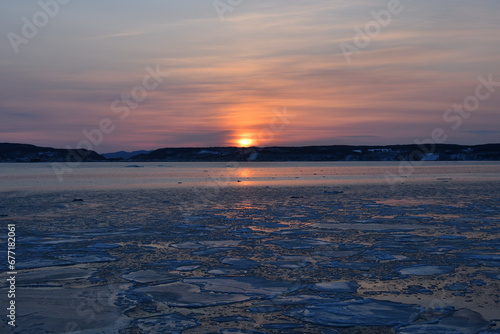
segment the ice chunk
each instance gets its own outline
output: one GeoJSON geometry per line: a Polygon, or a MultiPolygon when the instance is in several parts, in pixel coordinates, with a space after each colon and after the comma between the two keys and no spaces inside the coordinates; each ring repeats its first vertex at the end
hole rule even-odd
{"type": "Polygon", "coordinates": [[[144,318],[134,321],[140,329],[142,333],[172,333],[172,331],[181,331],[196,327],[200,325],[200,324],[195,318],[187,317],[177,313],[171,313],[173,314],[168,314],[157,317],[144,318]]]}
{"type": "Polygon", "coordinates": [[[343,292],[346,293],[356,293],[357,289],[359,286],[358,282],[352,281],[335,281],[333,282],[316,283],[311,287],[313,290],[320,291],[343,292]]]}
{"type": "Polygon", "coordinates": [[[81,253],[73,253],[75,254],[70,254],[59,256],[58,257],[63,260],[65,261],[69,261],[73,263],[91,263],[106,262],[115,261],[119,259],[117,258],[104,253],[87,254],[81,253]]]}
{"type": "Polygon", "coordinates": [[[255,261],[249,259],[239,258],[222,258],[220,261],[221,263],[233,266],[234,267],[240,269],[250,269],[259,266],[259,263],[255,261]]]}
{"type": "Polygon", "coordinates": [[[413,334],[422,333],[445,334],[453,333],[462,334],[473,334],[490,329],[492,325],[482,317],[479,313],[466,309],[461,309],[448,316],[441,319],[435,323],[415,324],[399,328],[396,332],[398,334],[413,334]]]}
{"type": "Polygon", "coordinates": [[[322,262],[318,263],[319,266],[333,268],[337,268],[353,270],[368,271],[372,269],[373,267],[377,265],[378,264],[373,263],[351,262],[330,261],[328,262],[322,262]]]}
{"type": "Polygon", "coordinates": [[[480,286],[487,285],[487,282],[483,281],[485,280],[478,279],[474,279],[469,281],[470,284],[476,286],[480,286]]]}
{"type": "Polygon", "coordinates": [[[466,257],[475,259],[493,261],[500,261],[500,254],[494,253],[492,254],[480,254],[466,255],[466,257]]]}
{"type": "Polygon", "coordinates": [[[286,249],[307,249],[316,247],[321,246],[328,245],[331,243],[316,239],[303,238],[299,238],[297,239],[289,239],[275,240],[268,243],[276,244],[286,249]]]}
{"type": "Polygon", "coordinates": [[[304,304],[309,305],[320,303],[328,303],[344,301],[348,299],[352,299],[352,295],[347,298],[338,298],[342,296],[336,296],[335,298],[329,297],[325,297],[318,295],[304,295],[300,295],[284,296],[279,296],[272,299],[273,305],[300,305],[304,304]]]}
{"type": "Polygon", "coordinates": [[[29,260],[25,260],[17,264],[16,263],[16,268],[19,269],[30,269],[37,268],[54,267],[72,264],[74,264],[74,263],[67,261],[55,259],[37,258],[36,258],[29,260]]]}
{"type": "Polygon", "coordinates": [[[298,284],[286,282],[276,282],[254,277],[225,277],[221,278],[191,278],[185,279],[185,283],[197,284],[205,291],[215,292],[238,293],[249,295],[255,295],[271,297],[287,292],[294,291],[300,287],[298,284]]]}
{"type": "Polygon", "coordinates": [[[218,317],[211,319],[217,322],[243,322],[241,321],[249,322],[253,322],[253,320],[252,318],[236,315],[232,316],[224,316],[218,317]]]}
{"type": "Polygon", "coordinates": [[[120,245],[108,243],[103,243],[99,242],[88,246],[89,248],[102,249],[111,249],[121,247],[120,245]]]}
{"type": "Polygon", "coordinates": [[[121,277],[127,280],[139,283],[157,283],[159,282],[164,283],[168,283],[173,282],[180,277],[177,275],[171,274],[167,271],[155,270],[141,270],[121,275],[121,277]]]}
{"type": "Polygon", "coordinates": [[[498,253],[485,253],[483,254],[466,254],[464,255],[465,257],[477,260],[480,264],[485,266],[492,267],[500,267],[500,254],[498,253]]]}
{"type": "Polygon", "coordinates": [[[419,315],[422,310],[420,306],[384,301],[368,299],[351,301],[339,303],[321,303],[306,307],[285,312],[285,315],[307,322],[325,326],[343,327],[358,326],[393,326],[411,323],[419,315]]]}
{"type": "Polygon", "coordinates": [[[86,331],[96,333],[117,333],[128,324],[128,318],[123,315],[125,308],[116,306],[117,292],[125,289],[131,284],[114,284],[110,285],[88,286],[77,288],[25,288],[16,290],[16,319],[18,315],[22,321],[16,321],[16,333],[60,333],[86,331]]]}
{"type": "Polygon", "coordinates": [[[220,334],[265,334],[265,333],[257,331],[252,330],[236,329],[224,329],[220,331],[220,334]]]}
{"type": "Polygon", "coordinates": [[[200,267],[201,263],[201,262],[193,260],[170,260],[166,259],[168,260],[164,260],[148,264],[148,266],[157,267],[166,267],[170,270],[181,271],[191,271],[196,269],[200,267]]]}
{"type": "Polygon", "coordinates": [[[238,272],[238,270],[226,268],[215,268],[207,271],[208,274],[216,276],[223,276],[236,275],[238,272]]]}
{"type": "Polygon", "coordinates": [[[468,288],[468,284],[466,283],[452,283],[454,284],[447,285],[443,288],[450,291],[464,291],[468,288]]]}
{"type": "Polygon", "coordinates": [[[400,270],[396,271],[403,275],[428,276],[440,275],[453,272],[455,270],[455,266],[448,266],[426,265],[418,265],[416,266],[399,269],[400,270]]]}
{"type": "Polygon", "coordinates": [[[176,282],[177,283],[164,284],[138,288],[133,291],[135,293],[141,293],[151,295],[155,301],[163,303],[171,307],[202,307],[222,305],[250,300],[252,298],[241,294],[229,293],[223,293],[205,292],[201,290],[200,286],[188,283],[176,282]]]}
{"type": "Polygon", "coordinates": [[[283,268],[292,269],[296,269],[305,267],[309,265],[310,264],[309,262],[305,262],[283,261],[271,261],[273,262],[268,262],[268,264],[283,268]]]}
{"type": "Polygon", "coordinates": [[[43,284],[59,282],[59,281],[74,280],[79,279],[88,278],[98,270],[93,269],[89,269],[70,267],[49,267],[47,268],[43,268],[27,271],[20,272],[19,276],[21,284],[26,284],[43,283],[43,284]]]}
{"type": "Polygon", "coordinates": [[[303,325],[294,323],[271,323],[269,324],[265,324],[262,328],[279,330],[292,329],[300,328],[304,327],[303,325]]]}
{"type": "Polygon", "coordinates": [[[199,255],[203,256],[216,254],[226,252],[237,249],[238,248],[232,247],[217,247],[215,248],[209,248],[209,249],[193,251],[192,254],[195,255],[199,255]]]}
{"type": "Polygon", "coordinates": [[[450,240],[458,240],[467,239],[467,237],[466,236],[452,235],[443,235],[439,237],[439,239],[450,240]]]}
{"type": "Polygon", "coordinates": [[[490,278],[500,280],[500,272],[486,272],[486,275],[490,278]]]}
{"type": "Polygon", "coordinates": [[[205,241],[189,241],[173,244],[171,244],[171,247],[182,249],[198,249],[205,248],[203,249],[211,248],[234,247],[239,245],[243,241],[239,240],[209,240],[205,241]]]}
{"type": "Polygon", "coordinates": [[[315,223],[311,226],[321,229],[333,229],[350,230],[373,231],[407,231],[421,229],[432,229],[436,227],[434,226],[423,225],[417,224],[402,224],[396,223],[392,224],[376,223],[315,223]]]}
{"type": "Polygon", "coordinates": [[[376,261],[392,261],[400,259],[400,258],[394,256],[388,253],[387,253],[380,251],[368,251],[363,255],[367,258],[376,261]]]}
{"type": "Polygon", "coordinates": [[[415,294],[432,295],[433,293],[432,291],[420,285],[409,285],[405,291],[403,292],[406,294],[415,294]]]}
{"type": "Polygon", "coordinates": [[[249,308],[248,311],[254,313],[271,313],[281,311],[281,309],[273,305],[266,305],[260,304],[249,308]]]}

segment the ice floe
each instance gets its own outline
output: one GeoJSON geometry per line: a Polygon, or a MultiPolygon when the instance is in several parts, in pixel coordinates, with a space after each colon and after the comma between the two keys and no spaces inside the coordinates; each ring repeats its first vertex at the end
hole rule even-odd
{"type": "Polygon", "coordinates": [[[144,333],[179,333],[185,330],[196,327],[200,326],[200,323],[195,318],[184,316],[180,314],[175,313],[158,316],[145,318],[141,318],[134,320],[134,324],[144,333]]]}
{"type": "Polygon", "coordinates": [[[467,334],[486,333],[488,332],[482,332],[491,328],[491,323],[485,320],[479,313],[466,309],[462,309],[454,312],[452,314],[430,323],[417,323],[401,327],[395,331],[398,334],[416,334],[423,333],[448,334],[452,333],[461,334],[467,334]]]}
{"type": "Polygon", "coordinates": [[[152,296],[153,300],[164,304],[171,307],[177,307],[194,308],[223,305],[245,301],[252,299],[253,297],[241,294],[205,292],[201,289],[199,285],[189,283],[175,282],[176,283],[163,284],[137,288],[129,295],[134,298],[143,298],[138,296],[139,294],[152,296]]]}
{"type": "Polygon", "coordinates": [[[217,292],[237,293],[245,295],[256,295],[268,297],[272,297],[283,293],[293,291],[299,288],[300,284],[285,282],[276,282],[254,277],[225,277],[223,278],[189,278],[184,280],[186,282],[199,285],[204,291],[217,292]]]}
{"type": "Polygon", "coordinates": [[[427,265],[415,265],[417,266],[408,267],[397,270],[400,274],[405,275],[425,276],[429,276],[440,275],[450,273],[454,271],[456,267],[454,266],[447,266],[427,265]]]}
{"type": "Polygon", "coordinates": [[[163,270],[164,271],[158,270],[142,270],[120,275],[121,277],[127,280],[139,283],[170,283],[176,281],[179,277],[178,275],[172,274],[170,272],[163,270]]]}
{"type": "Polygon", "coordinates": [[[287,315],[299,319],[303,321],[325,326],[343,327],[358,326],[392,326],[408,324],[417,318],[422,309],[420,306],[384,301],[368,299],[335,303],[320,303],[302,308],[284,312],[287,315]]]}
{"type": "Polygon", "coordinates": [[[334,282],[329,282],[317,283],[311,286],[311,290],[322,291],[335,292],[352,293],[356,293],[357,289],[360,285],[356,282],[352,281],[332,281],[334,282]]]}

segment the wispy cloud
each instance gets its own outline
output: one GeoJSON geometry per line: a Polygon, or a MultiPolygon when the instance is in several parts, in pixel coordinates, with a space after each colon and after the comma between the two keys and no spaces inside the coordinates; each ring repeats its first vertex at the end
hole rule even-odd
{"type": "MultiPolygon", "coordinates": [[[[443,124],[443,112],[455,103],[459,103],[475,89],[478,76],[491,73],[500,82],[500,38],[494,32],[500,29],[496,14],[500,8],[500,2],[484,1],[472,3],[466,0],[405,2],[405,9],[348,64],[339,47],[340,42],[353,42],[356,27],[362,27],[373,18],[369,12],[386,8],[387,1],[358,0],[349,2],[312,0],[245,1],[221,22],[210,1],[187,0],[180,2],[145,1],[139,5],[129,0],[102,3],[94,0],[69,5],[30,45],[20,58],[13,55],[7,38],[0,41],[0,92],[0,117],[4,131],[0,135],[0,141],[17,140],[62,147],[77,142],[82,129],[93,127],[104,117],[111,117],[110,103],[142,80],[144,66],[158,64],[171,74],[106,140],[101,150],[154,148],[163,146],[226,145],[242,134],[254,135],[269,125],[274,109],[286,106],[296,117],[284,132],[276,134],[273,144],[408,143],[443,124]]],[[[498,135],[492,127],[499,119],[500,91],[482,104],[461,130],[450,133],[450,142],[480,143],[494,140],[498,135]]],[[[9,13],[22,17],[29,7],[14,2],[7,5],[0,15],[1,31],[20,31],[20,21],[10,18],[9,13]]]]}

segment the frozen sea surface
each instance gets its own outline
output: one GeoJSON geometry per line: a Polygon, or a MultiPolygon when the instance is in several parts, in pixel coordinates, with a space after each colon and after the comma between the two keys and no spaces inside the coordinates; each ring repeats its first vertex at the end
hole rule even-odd
{"type": "MultiPolygon", "coordinates": [[[[447,175],[445,166],[425,166],[427,174],[419,170],[415,178],[390,187],[383,180],[366,182],[345,170],[337,171],[344,179],[337,183],[331,177],[326,183],[294,181],[296,176],[314,178],[334,171],[333,166],[292,166],[281,173],[274,171],[280,178],[290,177],[289,186],[282,182],[261,185],[254,179],[265,171],[271,179],[272,167],[242,176],[243,171],[231,170],[242,182],[214,183],[186,182],[190,186],[132,187],[75,188],[76,177],[66,189],[4,189],[0,193],[0,219],[3,224],[16,224],[16,284],[17,326],[13,331],[3,321],[0,332],[34,333],[207,333],[497,333],[500,319],[500,185],[498,166],[453,166],[447,175]]],[[[0,286],[0,300],[6,304],[7,286],[4,280],[0,286]]],[[[150,166],[142,168],[123,168],[126,174],[147,171],[150,166]]]]}

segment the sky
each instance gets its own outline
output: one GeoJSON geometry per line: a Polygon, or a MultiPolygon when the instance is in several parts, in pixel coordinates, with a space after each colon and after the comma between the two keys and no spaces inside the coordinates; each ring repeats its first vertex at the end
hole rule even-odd
{"type": "Polygon", "coordinates": [[[407,144],[425,141],[470,145],[500,142],[500,0],[331,0],[178,0],[107,0],[56,0],[20,1],[0,0],[0,142],[30,143],[41,146],[89,148],[101,153],[170,147],[246,146],[369,145],[407,144]]]}

